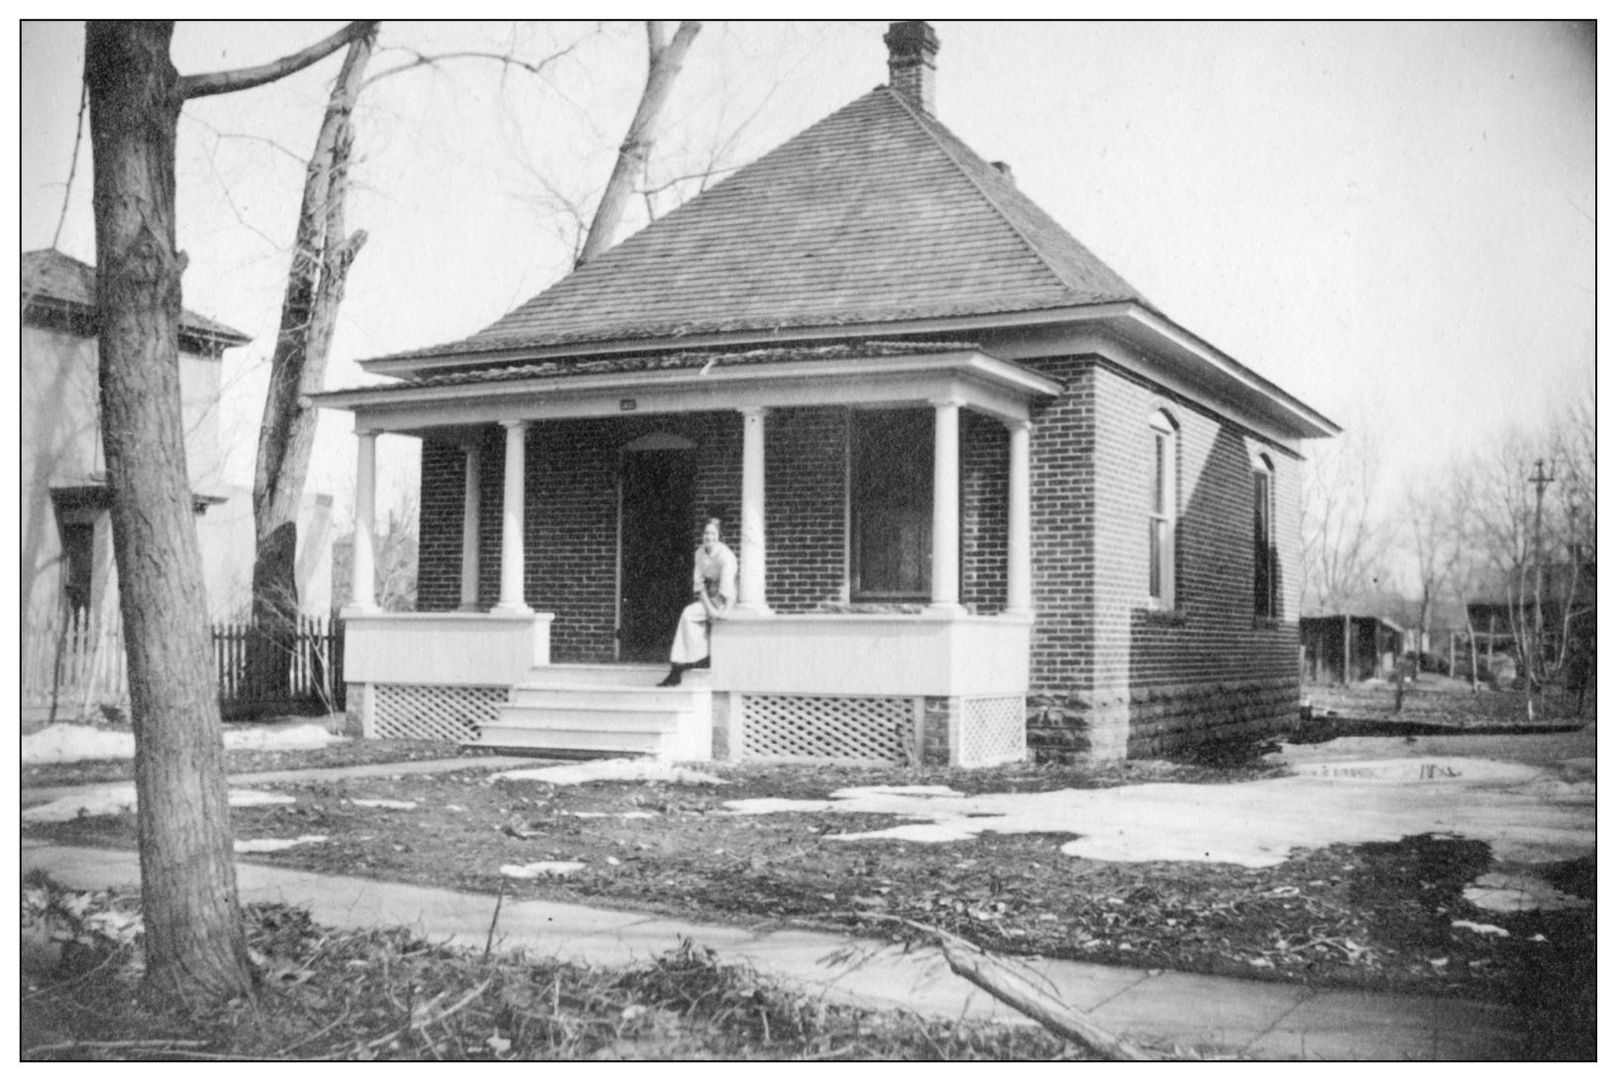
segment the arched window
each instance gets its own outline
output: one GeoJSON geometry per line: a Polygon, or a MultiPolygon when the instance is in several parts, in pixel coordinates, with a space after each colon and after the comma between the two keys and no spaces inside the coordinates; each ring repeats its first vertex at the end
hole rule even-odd
{"type": "Polygon", "coordinates": [[[1274,490],[1274,466],[1268,455],[1259,453],[1253,459],[1254,571],[1253,575],[1254,613],[1258,618],[1276,618],[1280,615],[1279,594],[1279,557],[1277,543],[1274,490]]]}
{"type": "Polygon", "coordinates": [[[1176,580],[1175,575],[1177,512],[1177,427],[1167,412],[1155,410],[1149,420],[1151,465],[1148,524],[1149,586],[1148,593],[1152,604],[1163,609],[1172,609],[1175,604],[1176,580]]]}

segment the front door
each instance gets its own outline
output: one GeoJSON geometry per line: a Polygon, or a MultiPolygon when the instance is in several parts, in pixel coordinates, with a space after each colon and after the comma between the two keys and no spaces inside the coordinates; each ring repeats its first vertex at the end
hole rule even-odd
{"type": "Polygon", "coordinates": [[[668,657],[677,619],[692,596],[693,553],[698,541],[695,531],[695,463],[692,450],[684,449],[626,450],[622,464],[620,531],[620,597],[618,635],[618,659],[625,662],[664,662],[668,657]]]}

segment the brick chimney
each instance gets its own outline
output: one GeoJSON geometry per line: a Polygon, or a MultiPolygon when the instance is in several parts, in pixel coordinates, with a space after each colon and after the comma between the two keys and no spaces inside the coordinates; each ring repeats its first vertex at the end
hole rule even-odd
{"type": "Polygon", "coordinates": [[[928,22],[917,20],[893,22],[883,39],[889,50],[890,87],[926,114],[934,115],[935,75],[935,57],[939,47],[938,37],[928,22]]]}

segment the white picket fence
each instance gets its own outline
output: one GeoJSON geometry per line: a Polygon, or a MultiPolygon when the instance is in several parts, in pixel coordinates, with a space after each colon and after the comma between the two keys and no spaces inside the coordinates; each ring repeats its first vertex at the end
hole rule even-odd
{"type": "Polygon", "coordinates": [[[128,709],[128,686],[121,626],[117,615],[92,616],[86,608],[72,613],[42,613],[24,623],[21,665],[22,704],[25,718],[37,720],[53,717],[57,720],[84,720],[98,715],[103,705],[128,709]]]}

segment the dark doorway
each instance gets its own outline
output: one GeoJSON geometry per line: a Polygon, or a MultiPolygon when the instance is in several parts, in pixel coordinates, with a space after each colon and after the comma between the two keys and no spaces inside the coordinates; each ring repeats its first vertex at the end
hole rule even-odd
{"type": "Polygon", "coordinates": [[[627,450],[623,456],[621,489],[619,659],[625,662],[662,662],[667,659],[678,616],[692,597],[693,551],[697,544],[695,509],[695,461],[692,449],[627,450]]]}

